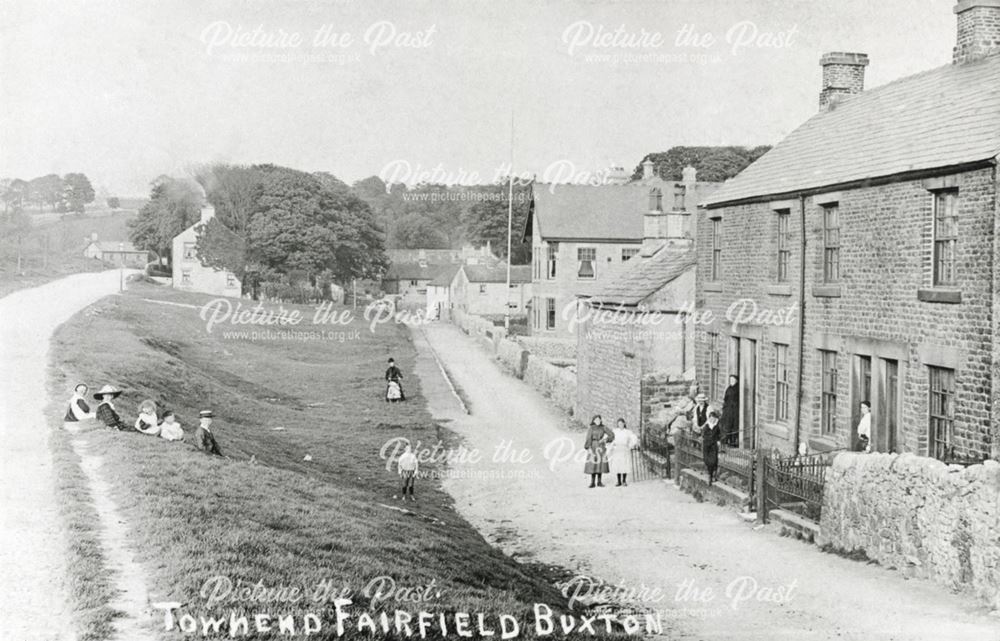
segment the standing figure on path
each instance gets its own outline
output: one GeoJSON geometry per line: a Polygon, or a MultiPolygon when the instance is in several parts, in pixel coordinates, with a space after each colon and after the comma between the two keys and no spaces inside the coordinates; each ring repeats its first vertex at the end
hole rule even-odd
{"type": "Polygon", "coordinates": [[[704,427],[701,433],[703,457],[710,484],[717,480],[718,476],[719,448],[719,443],[721,436],[721,432],[719,426],[719,414],[713,410],[709,415],[707,424],[704,427]]]}
{"type": "Polygon", "coordinates": [[[385,373],[385,379],[387,383],[386,396],[386,402],[406,401],[401,385],[401,381],[403,377],[401,370],[397,367],[393,358],[388,358],[388,367],[385,373]]]}
{"type": "Polygon", "coordinates": [[[631,470],[632,454],[639,443],[638,437],[628,427],[624,419],[619,418],[613,431],[613,440],[610,446],[609,465],[610,469],[616,476],[616,487],[627,486],[627,473],[631,470]]]}
{"type": "Polygon", "coordinates": [[[100,402],[96,410],[96,418],[108,428],[122,431],[131,429],[121,418],[116,411],[112,401],[123,392],[111,385],[104,385],[98,392],[94,394],[94,398],[100,402]]]}
{"type": "Polygon", "coordinates": [[[871,406],[869,401],[865,400],[860,403],[861,417],[857,426],[858,441],[855,450],[863,452],[871,452],[871,406]]]}
{"type": "Polygon", "coordinates": [[[73,394],[69,400],[67,409],[64,419],[64,424],[70,424],[65,427],[76,431],[79,427],[78,422],[94,419],[97,415],[90,408],[85,399],[88,388],[85,384],[79,384],[75,386],[73,394]]]}
{"type": "Polygon", "coordinates": [[[592,419],[586,437],[584,448],[589,452],[585,466],[584,472],[591,476],[590,488],[599,487],[604,487],[602,480],[602,474],[609,473],[609,467],[606,455],[607,445],[614,441],[614,433],[605,426],[600,415],[595,415],[592,419]]]}
{"type": "Polygon", "coordinates": [[[735,375],[729,375],[729,384],[725,392],[724,396],[720,430],[722,435],[722,439],[725,444],[735,447],[739,447],[739,416],[740,408],[739,385],[739,378],[735,375]]]}
{"type": "Polygon", "coordinates": [[[160,435],[160,429],[156,403],[152,400],[144,400],[139,407],[139,415],[134,426],[136,430],[144,434],[155,436],[160,435]]]}
{"type": "Polygon", "coordinates": [[[415,478],[418,470],[418,462],[417,457],[413,454],[411,446],[407,444],[403,453],[399,458],[397,462],[398,473],[402,480],[401,498],[405,501],[409,491],[409,497],[411,501],[415,502],[414,491],[415,478]]]}
{"type": "Polygon", "coordinates": [[[208,410],[204,410],[199,413],[200,424],[196,431],[194,438],[194,444],[197,449],[212,455],[222,456],[221,451],[210,429],[214,416],[212,411],[208,410]]]}

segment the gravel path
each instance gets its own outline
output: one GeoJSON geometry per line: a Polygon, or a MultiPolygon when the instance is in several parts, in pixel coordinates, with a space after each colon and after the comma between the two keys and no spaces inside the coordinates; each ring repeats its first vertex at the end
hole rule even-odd
{"type": "Polygon", "coordinates": [[[488,538],[513,556],[560,565],[627,589],[660,590],[645,603],[664,612],[664,624],[671,638],[687,639],[911,641],[1000,640],[1000,619],[962,597],[953,595],[926,581],[906,579],[898,573],[823,553],[813,546],[777,535],[770,527],[759,529],[723,508],[697,502],[665,481],[649,481],[624,487],[588,489],[581,463],[573,461],[552,465],[554,448],[582,445],[583,433],[568,430],[566,419],[524,383],[500,371],[481,347],[454,326],[438,323],[413,332],[419,355],[416,371],[435,417],[465,437],[468,446],[482,452],[483,462],[453,465],[457,477],[444,481],[459,510],[488,538]],[[464,413],[443,379],[435,354],[467,401],[471,414],[464,413]],[[529,462],[514,462],[509,453],[527,451],[529,462]],[[507,462],[493,462],[498,451],[507,462]]]}
{"type": "Polygon", "coordinates": [[[4,600],[0,606],[0,638],[22,641],[75,639],[64,585],[64,532],[54,496],[53,469],[48,443],[49,429],[43,410],[47,403],[46,374],[50,338],[55,329],[80,309],[102,297],[119,290],[119,273],[113,271],[71,276],[39,287],[16,292],[0,299],[0,407],[0,534],[0,583],[4,600]]]}

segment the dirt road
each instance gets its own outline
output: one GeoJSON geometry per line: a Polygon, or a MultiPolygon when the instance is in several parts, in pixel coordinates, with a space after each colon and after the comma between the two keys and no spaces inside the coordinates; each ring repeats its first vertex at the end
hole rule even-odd
{"type": "Polygon", "coordinates": [[[53,488],[53,469],[47,441],[49,432],[43,409],[47,403],[46,368],[50,338],[55,328],[80,309],[101,297],[119,290],[119,273],[114,271],[72,276],[40,287],[19,291],[0,299],[0,474],[0,583],[4,600],[0,606],[0,638],[24,640],[61,640],[74,639],[64,589],[64,532],[58,515],[53,488]]]}
{"type": "Polygon", "coordinates": [[[664,611],[664,624],[671,638],[700,639],[778,640],[783,639],[882,641],[1000,639],[1000,619],[929,582],[905,579],[898,573],[823,553],[811,545],[781,537],[768,528],[757,530],[730,511],[694,500],[663,480],[591,489],[578,461],[559,462],[567,445],[581,446],[584,434],[566,429],[566,420],[526,384],[500,371],[482,348],[452,325],[437,324],[413,332],[420,356],[416,370],[434,415],[465,437],[467,444],[482,454],[483,461],[457,464],[444,486],[455,498],[458,509],[489,539],[513,555],[559,565],[600,578],[625,590],[647,589],[646,605],[664,611]],[[465,414],[443,378],[435,353],[468,403],[471,414],[465,414]]]}

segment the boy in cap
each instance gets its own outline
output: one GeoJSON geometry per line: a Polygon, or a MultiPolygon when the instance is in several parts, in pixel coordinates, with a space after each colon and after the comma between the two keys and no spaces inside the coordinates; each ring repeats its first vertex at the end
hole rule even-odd
{"type": "Polygon", "coordinates": [[[222,456],[221,451],[210,429],[214,415],[211,410],[202,410],[199,414],[199,425],[194,436],[194,444],[197,449],[213,455],[222,456]]]}

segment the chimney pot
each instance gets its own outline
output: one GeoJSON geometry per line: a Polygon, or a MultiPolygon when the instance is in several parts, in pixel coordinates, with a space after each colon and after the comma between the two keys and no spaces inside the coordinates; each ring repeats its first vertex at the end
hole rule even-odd
{"type": "Polygon", "coordinates": [[[655,175],[654,170],[654,164],[651,159],[647,158],[642,164],[643,170],[643,179],[646,180],[652,179],[655,175]]]}
{"type": "Polygon", "coordinates": [[[953,50],[953,64],[960,64],[977,60],[1000,53],[1000,0],[960,0],[953,9],[957,16],[957,33],[956,44],[953,50]]]}
{"type": "Polygon", "coordinates": [[[843,97],[861,93],[864,89],[865,68],[869,63],[869,55],[862,53],[830,52],[823,55],[819,61],[823,69],[822,88],[819,101],[821,109],[826,109],[843,97]]]}

